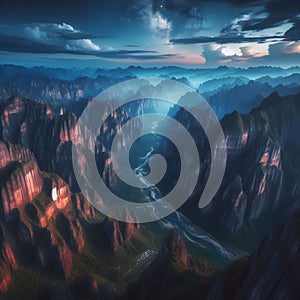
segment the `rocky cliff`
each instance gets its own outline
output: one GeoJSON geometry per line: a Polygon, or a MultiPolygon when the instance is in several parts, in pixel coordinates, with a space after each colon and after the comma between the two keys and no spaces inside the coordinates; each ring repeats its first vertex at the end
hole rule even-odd
{"type": "Polygon", "coordinates": [[[151,264],[146,272],[142,275],[140,280],[135,284],[129,286],[125,294],[126,295],[120,299],[141,299],[145,300],[150,299],[193,299],[196,295],[201,296],[206,292],[207,288],[205,284],[210,276],[213,274],[214,268],[204,260],[195,259],[187,250],[184,242],[177,231],[171,231],[155,260],[151,264]]]}
{"type": "Polygon", "coordinates": [[[77,119],[75,115],[71,113],[67,113],[60,115],[55,115],[47,105],[37,103],[30,100],[16,97],[8,100],[2,107],[0,118],[1,122],[0,131],[0,137],[3,142],[8,143],[16,144],[25,149],[30,149],[36,158],[40,168],[49,172],[53,172],[58,174],[71,184],[71,187],[76,189],[76,184],[71,166],[71,143],[74,133],[74,129],[77,119]]]}
{"type": "Polygon", "coordinates": [[[115,252],[118,248],[123,246],[125,242],[131,239],[135,231],[135,229],[139,229],[141,224],[137,223],[133,223],[134,221],[132,217],[128,215],[127,220],[128,218],[128,222],[121,222],[108,217],[105,218],[102,224],[102,229],[104,233],[105,237],[109,242],[111,249],[115,252]]]}
{"type": "Polygon", "coordinates": [[[197,296],[202,299],[212,300],[247,299],[300,299],[300,290],[297,278],[300,266],[300,240],[299,229],[300,211],[298,210],[287,219],[287,221],[270,235],[266,236],[255,253],[241,258],[230,265],[223,271],[215,271],[200,259],[193,258],[186,248],[184,243],[178,233],[172,232],[156,258],[137,283],[130,286],[121,300],[130,299],[193,299],[197,296]]]}
{"type": "MultiPolygon", "coordinates": [[[[32,152],[27,148],[7,142],[0,141],[1,160],[0,177],[0,189],[1,193],[0,204],[1,209],[0,232],[0,297],[12,293],[11,286],[25,283],[21,281],[14,281],[15,275],[28,269],[42,277],[46,275],[52,280],[58,280],[63,281],[71,278],[84,287],[83,295],[98,293],[97,282],[85,279],[81,282],[79,277],[86,274],[80,267],[89,268],[94,268],[94,260],[89,266],[90,255],[97,257],[98,253],[108,248],[114,251],[121,248],[134,237],[134,232],[140,226],[130,223],[123,223],[107,219],[101,224],[103,217],[99,216],[91,205],[81,193],[72,193],[67,183],[60,177],[53,173],[48,173],[39,169],[37,160],[32,152]],[[95,237],[95,228],[100,228],[96,235],[101,243],[94,243],[95,237]]],[[[33,295],[38,296],[37,282],[34,287],[33,295]]],[[[77,289],[77,283],[69,287],[72,291],[77,289]]],[[[41,293],[52,293],[47,287],[41,293]]],[[[103,262],[99,261],[95,264],[102,266],[103,262]]],[[[52,291],[56,293],[56,288],[52,291]]]]}
{"type": "MultiPolygon", "coordinates": [[[[1,159],[0,180],[1,196],[0,200],[1,212],[1,239],[2,263],[0,281],[0,291],[6,292],[12,276],[12,271],[16,270],[19,265],[23,266],[32,264],[49,272],[65,278],[70,275],[72,264],[72,251],[78,252],[84,248],[84,235],[82,226],[79,220],[82,216],[87,216],[85,212],[80,214],[77,206],[77,214],[73,214],[73,208],[77,202],[72,202],[70,188],[58,175],[50,175],[39,170],[35,157],[28,149],[7,143],[0,142],[1,159]]],[[[89,211],[89,216],[93,216],[94,212],[91,206],[84,210],[89,211]]],[[[81,199],[82,207],[87,207],[86,200],[81,199]]]]}
{"type": "MultiPolygon", "coordinates": [[[[122,81],[134,78],[124,74],[123,78],[118,78],[103,76],[99,76],[95,78],[82,77],[78,73],[78,78],[70,80],[66,80],[58,78],[50,78],[44,74],[40,74],[40,72],[29,72],[25,77],[24,74],[16,74],[11,78],[5,81],[0,80],[0,100],[5,101],[13,95],[18,95],[21,97],[35,99],[42,103],[46,103],[57,113],[63,108],[80,114],[84,108],[89,97],[96,97],[101,91],[122,81]]],[[[2,78],[6,76],[5,72],[2,78]]]]}
{"type": "Polygon", "coordinates": [[[30,202],[41,192],[43,183],[40,174],[40,172],[33,154],[27,149],[22,148],[19,146],[13,145],[9,143],[7,146],[2,142],[0,142],[0,151],[1,155],[0,170],[1,181],[0,185],[1,205],[1,217],[3,218],[11,212],[14,208],[18,208],[30,202]]]}
{"type": "MultiPolygon", "coordinates": [[[[208,231],[224,240],[237,242],[241,247],[250,250],[255,249],[262,238],[273,229],[278,220],[282,220],[299,206],[299,175],[300,165],[295,155],[300,149],[297,134],[300,117],[299,95],[282,97],[275,93],[262,102],[260,107],[245,115],[235,112],[224,117],[221,122],[225,134],[228,157],[225,175],[222,184],[213,200],[208,206],[201,210],[197,208],[199,200],[210,170],[210,150],[204,134],[199,124],[195,124],[183,110],[178,112],[176,118],[186,126],[197,142],[202,162],[200,176],[195,192],[182,208],[183,212],[208,231]]],[[[170,165],[173,176],[179,173],[178,164],[174,161],[170,165]]]]}
{"type": "Polygon", "coordinates": [[[300,295],[300,290],[297,278],[299,271],[300,263],[300,241],[299,228],[300,212],[298,211],[292,215],[282,227],[269,236],[264,239],[259,248],[253,255],[244,258],[234,263],[225,271],[220,273],[214,277],[208,293],[206,299],[299,299],[300,295]]]}

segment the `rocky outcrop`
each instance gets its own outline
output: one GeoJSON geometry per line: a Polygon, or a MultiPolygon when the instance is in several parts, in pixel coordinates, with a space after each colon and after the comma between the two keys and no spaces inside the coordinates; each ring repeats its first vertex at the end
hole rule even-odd
{"type": "Polygon", "coordinates": [[[2,233],[2,255],[0,275],[0,291],[5,292],[8,287],[12,276],[12,272],[19,265],[32,265],[45,271],[52,276],[59,278],[70,278],[73,260],[73,252],[81,252],[85,244],[83,228],[79,220],[84,216],[95,216],[94,211],[83,197],[75,194],[72,196],[69,187],[65,181],[55,174],[48,174],[39,170],[34,156],[30,151],[19,146],[0,142],[0,149],[2,156],[0,172],[1,178],[1,217],[5,231],[9,231],[9,240],[2,233]],[[78,199],[78,203],[72,201],[72,197],[78,199]],[[86,208],[81,213],[81,207],[86,208]]]}
{"type": "Polygon", "coordinates": [[[258,250],[252,255],[243,257],[229,265],[225,270],[212,273],[207,273],[209,278],[200,276],[195,269],[197,262],[201,267],[201,261],[197,260],[190,263],[191,257],[186,250],[182,241],[177,234],[172,233],[157,257],[152,263],[139,282],[129,287],[122,299],[193,299],[197,294],[201,299],[214,300],[241,299],[299,299],[300,295],[300,289],[297,275],[300,271],[300,236],[299,232],[300,216],[300,211],[298,210],[278,229],[264,239],[260,245],[258,250]],[[184,276],[178,276],[178,270],[189,270],[189,272],[183,271],[184,276]],[[176,268],[169,266],[178,266],[176,268]],[[176,289],[176,286],[181,288],[176,289]]]}
{"type": "Polygon", "coordinates": [[[25,163],[21,164],[15,162],[11,164],[6,166],[2,171],[3,180],[1,186],[1,204],[2,208],[1,210],[2,216],[6,215],[14,209],[23,206],[27,203],[31,202],[42,190],[42,180],[40,176],[38,167],[34,161],[32,161],[25,163]]]}
{"type": "MultiPolygon", "coordinates": [[[[215,196],[208,206],[202,209],[198,209],[198,203],[210,171],[210,148],[202,128],[191,119],[186,112],[180,110],[175,116],[190,132],[197,144],[200,151],[201,168],[198,183],[192,196],[182,207],[182,212],[196,223],[222,240],[235,242],[246,250],[254,250],[258,245],[260,240],[274,228],[277,222],[285,218],[300,205],[299,198],[300,193],[299,178],[300,165],[295,156],[300,147],[297,137],[299,125],[300,112],[299,99],[300,95],[280,97],[276,92],[264,100],[259,108],[255,109],[248,114],[244,115],[235,112],[224,117],[221,122],[225,134],[228,157],[226,169],[222,184],[215,196]]],[[[171,159],[170,166],[170,172],[174,181],[180,170],[178,164],[171,159]]],[[[170,157],[174,156],[172,149],[164,144],[164,152],[170,157]]]]}
{"type": "Polygon", "coordinates": [[[124,222],[118,221],[109,217],[106,217],[102,223],[102,228],[104,235],[109,242],[110,246],[111,249],[115,252],[118,248],[123,246],[125,242],[130,240],[132,237],[136,228],[137,230],[140,226],[140,224],[138,223],[131,223],[135,220],[130,216],[128,214],[128,222],[124,222]]]}
{"type": "Polygon", "coordinates": [[[206,299],[299,299],[300,295],[300,290],[297,278],[300,271],[300,241],[299,228],[300,212],[298,211],[292,215],[282,227],[271,235],[264,239],[256,253],[232,264],[227,270],[218,274],[214,279],[207,294],[206,299]]]}
{"type": "Polygon", "coordinates": [[[70,249],[77,252],[82,250],[84,246],[84,238],[83,229],[78,219],[71,220],[67,219],[65,215],[63,213],[59,213],[56,218],[56,226],[59,231],[66,242],[70,249]]]}
{"type": "Polygon", "coordinates": [[[77,214],[87,220],[90,218],[95,218],[96,214],[95,209],[85,197],[80,193],[77,193],[72,195],[72,199],[74,208],[77,214]]]}
{"type": "MultiPolygon", "coordinates": [[[[17,94],[23,97],[28,97],[42,102],[46,102],[52,106],[55,109],[59,110],[59,106],[61,106],[78,110],[78,114],[83,108],[85,99],[91,96],[95,97],[103,90],[120,82],[130,78],[127,74],[123,74],[122,78],[118,78],[103,76],[97,76],[96,78],[80,77],[81,73],[77,73],[78,79],[66,80],[58,78],[54,78],[56,71],[51,75],[51,79],[47,76],[50,74],[41,74],[39,69],[37,73],[29,71],[26,76],[21,72],[17,72],[12,79],[6,81],[4,84],[3,80],[0,85],[1,89],[0,94],[0,99],[7,99],[13,95],[17,94]]],[[[3,77],[7,75],[4,72],[3,77]]],[[[73,73],[71,77],[75,76],[73,73]]]]}
{"type": "Polygon", "coordinates": [[[5,242],[4,243],[4,238],[2,230],[2,226],[0,226],[1,239],[0,244],[1,253],[0,260],[0,292],[4,294],[7,290],[12,277],[12,271],[14,271],[17,267],[17,263],[13,252],[9,244],[5,242]]]}
{"type": "Polygon", "coordinates": [[[186,246],[182,239],[177,232],[173,230],[168,237],[155,260],[152,262],[147,271],[145,271],[140,280],[135,284],[128,287],[124,297],[121,299],[141,299],[145,300],[156,299],[193,299],[197,295],[201,297],[207,289],[205,285],[207,279],[213,272],[213,267],[203,260],[196,259],[188,253],[186,246]]]}
{"type": "Polygon", "coordinates": [[[159,266],[166,263],[163,261],[168,261],[168,263],[174,264],[174,268],[182,269],[183,270],[188,268],[188,264],[189,256],[184,242],[176,230],[172,230],[169,236],[166,240],[159,254],[156,259],[153,263],[154,268],[156,264],[158,266],[159,266]]]}
{"type": "Polygon", "coordinates": [[[29,149],[35,156],[41,169],[50,172],[54,172],[58,174],[70,183],[72,183],[76,190],[76,183],[71,166],[71,142],[74,135],[74,129],[77,119],[75,115],[71,113],[65,113],[61,115],[54,115],[47,105],[37,103],[30,100],[16,97],[10,99],[5,105],[0,118],[2,126],[1,127],[0,138],[6,143],[17,144],[25,149],[29,149]]]}

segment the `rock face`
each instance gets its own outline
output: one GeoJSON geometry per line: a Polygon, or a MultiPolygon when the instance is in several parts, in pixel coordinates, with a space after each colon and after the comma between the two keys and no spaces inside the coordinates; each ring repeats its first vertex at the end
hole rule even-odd
{"type": "Polygon", "coordinates": [[[68,182],[73,183],[76,190],[76,184],[71,166],[71,142],[74,135],[74,129],[77,118],[73,113],[67,113],[60,115],[56,115],[52,113],[48,106],[31,101],[27,99],[23,99],[16,97],[11,99],[4,105],[0,118],[1,122],[0,139],[6,143],[17,144],[25,149],[29,149],[34,154],[41,169],[50,172],[54,172],[58,174],[68,182]]]}
{"type": "Polygon", "coordinates": [[[124,299],[143,299],[147,300],[154,299],[193,299],[197,295],[202,296],[206,290],[204,283],[206,283],[207,279],[213,272],[213,268],[207,263],[204,260],[200,261],[191,256],[188,252],[185,244],[177,232],[173,230],[168,237],[155,260],[151,264],[148,269],[137,283],[129,287],[125,294],[124,299]]]}
{"type": "Polygon", "coordinates": [[[41,192],[43,183],[40,174],[40,172],[33,154],[30,150],[21,147],[17,145],[13,145],[9,143],[7,145],[0,141],[0,153],[1,157],[0,161],[1,177],[0,187],[1,203],[1,216],[3,217],[15,208],[19,207],[30,202],[41,192]]]}
{"type": "Polygon", "coordinates": [[[128,288],[125,295],[122,299],[193,299],[197,294],[201,299],[214,300],[241,299],[300,299],[300,289],[297,275],[300,270],[300,210],[291,215],[288,219],[281,227],[263,240],[259,248],[254,254],[242,258],[234,262],[224,270],[216,272],[212,277],[212,272],[207,272],[209,279],[199,275],[195,266],[200,265],[203,273],[205,266],[200,260],[194,260],[191,264],[191,257],[177,233],[172,232],[157,257],[143,275],[139,282],[128,288]],[[178,270],[181,270],[183,276],[179,276],[178,270]],[[175,288],[180,286],[180,290],[175,288]]]}
{"type": "MultiPolygon", "coordinates": [[[[193,195],[182,207],[182,213],[191,218],[203,228],[224,240],[241,240],[239,245],[247,250],[256,248],[260,240],[265,234],[269,233],[278,221],[283,219],[299,206],[300,180],[299,174],[300,166],[295,156],[300,147],[297,135],[300,117],[299,95],[282,97],[275,93],[262,102],[261,106],[245,116],[236,112],[224,117],[221,122],[225,134],[228,157],[225,175],[222,184],[211,203],[201,210],[197,208],[200,197],[208,177],[210,169],[210,149],[204,133],[199,124],[194,124],[185,112],[179,111],[176,117],[190,132],[197,144],[200,152],[201,167],[199,180],[193,195]]],[[[180,166],[173,160],[170,164],[173,177],[180,173],[180,166]]],[[[172,157],[172,153],[165,145],[165,149],[172,157]]]]}
{"type": "Polygon", "coordinates": [[[30,150],[9,143],[5,144],[1,140],[0,145],[1,158],[0,179],[0,195],[1,219],[0,250],[2,254],[0,258],[0,292],[5,293],[12,277],[12,272],[20,265],[30,265],[42,270],[57,278],[69,278],[72,269],[74,252],[81,252],[85,244],[85,235],[81,220],[95,217],[94,209],[81,194],[72,194],[68,185],[63,179],[54,174],[48,174],[39,170],[36,159],[30,150]],[[9,232],[9,239],[4,233],[9,232]]]}
{"type": "Polygon", "coordinates": [[[48,78],[45,73],[42,75],[39,70],[36,74],[30,74],[30,72],[24,76],[24,74],[20,73],[15,74],[15,76],[3,84],[3,80],[0,85],[1,86],[0,99],[5,100],[15,94],[21,95],[23,97],[29,97],[38,101],[48,102],[50,104],[55,108],[59,106],[63,106],[68,109],[75,108],[79,110],[83,109],[83,104],[79,103],[84,101],[84,100],[91,96],[95,97],[103,90],[120,82],[132,78],[124,74],[124,78],[118,78],[102,76],[99,76],[95,78],[81,77],[81,74],[77,74],[78,78],[73,80],[64,80],[56,78],[48,78]]]}
{"type": "Polygon", "coordinates": [[[206,299],[300,299],[300,289],[297,275],[300,270],[300,241],[299,228],[300,212],[296,211],[288,220],[285,225],[271,235],[265,238],[256,253],[235,263],[226,270],[215,277],[207,295],[206,299]]]}
{"type": "MultiPolygon", "coordinates": [[[[226,84],[222,85],[219,89],[215,89],[211,88],[205,93],[205,91],[202,95],[208,102],[212,107],[219,118],[234,111],[238,111],[241,113],[247,113],[251,111],[254,107],[258,107],[262,101],[262,100],[275,91],[279,93],[282,96],[288,95],[295,94],[299,93],[300,89],[297,85],[292,87],[290,86],[284,86],[282,81],[277,86],[273,86],[269,83],[258,80],[255,81],[246,79],[246,82],[239,78],[233,80],[235,81],[228,85],[226,84]],[[237,101],[237,99],[242,99],[242,101],[237,101]]],[[[212,84],[216,83],[213,80],[212,84]]]]}
{"type": "Polygon", "coordinates": [[[133,219],[132,218],[128,216],[128,222],[122,222],[106,217],[102,224],[102,229],[106,238],[109,242],[111,249],[115,252],[118,248],[123,246],[125,242],[131,239],[134,233],[135,229],[136,229],[140,228],[140,224],[136,223],[132,223],[133,219]]]}
{"type": "Polygon", "coordinates": [[[91,206],[91,205],[81,193],[77,193],[72,195],[72,199],[74,208],[77,214],[81,215],[84,219],[95,218],[95,210],[93,206],[91,206]]]}
{"type": "MultiPolygon", "coordinates": [[[[93,228],[88,222],[96,218],[96,214],[94,209],[81,193],[71,193],[77,190],[72,168],[71,149],[77,117],[73,114],[64,112],[58,115],[54,114],[48,106],[25,99],[15,97],[0,105],[0,183],[0,218],[5,232],[9,230],[9,239],[2,237],[5,245],[0,273],[0,289],[5,292],[11,279],[12,271],[20,265],[33,267],[59,279],[67,279],[72,276],[74,253],[82,253],[93,228]]],[[[121,223],[107,218],[100,226],[103,230],[102,240],[108,244],[114,252],[133,236],[134,232],[140,226],[133,224],[133,219],[128,216],[129,223],[121,223]]],[[[114,178],[109,157],[102,160],[102,171],[109,184],[113,184],[114,178]]],[[[113,129],[104,136],[108,140],[100,144],[103,148],[117,129],[116,118],[126,118],[126,115],[116,114],[112,116],[113,129]]]]}
{"type": "Polygon", "coordinates": [[[34,156],[32,152],[29,149],[23,148],[18,145],[16,145],[9,143],[6,144],[1,141],[0,142],[0,168],[4,168],[5,167],[11,162],[17,161],[18,162],[23,162],[36,161],[34,156]]]}
{"type": "Polygon", "coordinates": [[[11,272],[15,270],[17,267],[17,263],[15,257],[11,248],[10,245],[4,242],[4,238],[2,230],[2,228],[0,225],[0,231],[1,235],[0,239],[0,246],[1,254],[0,263],[1,261],[0,270],[0,292],[4,293],[7,291],[9,283],[11,279],[11,272]]]}

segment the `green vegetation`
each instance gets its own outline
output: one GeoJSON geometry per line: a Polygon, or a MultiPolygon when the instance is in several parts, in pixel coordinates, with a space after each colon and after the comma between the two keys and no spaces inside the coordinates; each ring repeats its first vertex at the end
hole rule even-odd
{"type": "Polygon", "coordinates": [[[14,272],[12,280],[9,285],[8,292],[7,290],[6,297],[9,299],[30,299],[30,295],[34,295],[37,293],[39,285],[52,286],[58,283],[59,281],[46,275],[47,274],[21,267],[20,267],[14,272]]]}
{"type": "Polygon", "coordinates": [[[5,167],[1,169],[0,170],[0,183],[6,182],[10,177],[14,171],[20,168],[21,168],[22,164],[18,162],[11,162],[5,167]]]}

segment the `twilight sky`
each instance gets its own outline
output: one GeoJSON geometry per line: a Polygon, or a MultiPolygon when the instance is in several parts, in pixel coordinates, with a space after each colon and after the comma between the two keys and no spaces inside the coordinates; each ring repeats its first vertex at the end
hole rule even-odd
{"type": "Polygon", "coordinates": [[[269,65],[287,67],[300,64],[300,9],[299,0],[247,0],[243,1],[237,0],[212,1],[206,0],[94,0],[68,0],[64,1],[52,0],[19,0],[0,0],[0,64],[8,63],[19,64],[28,66],[39,65],[59,67],[125,67],[129,65],[154,66],[175,65],[185,67],[212,67],[222,65],[245,67],[260,65],[269,65]]]}

